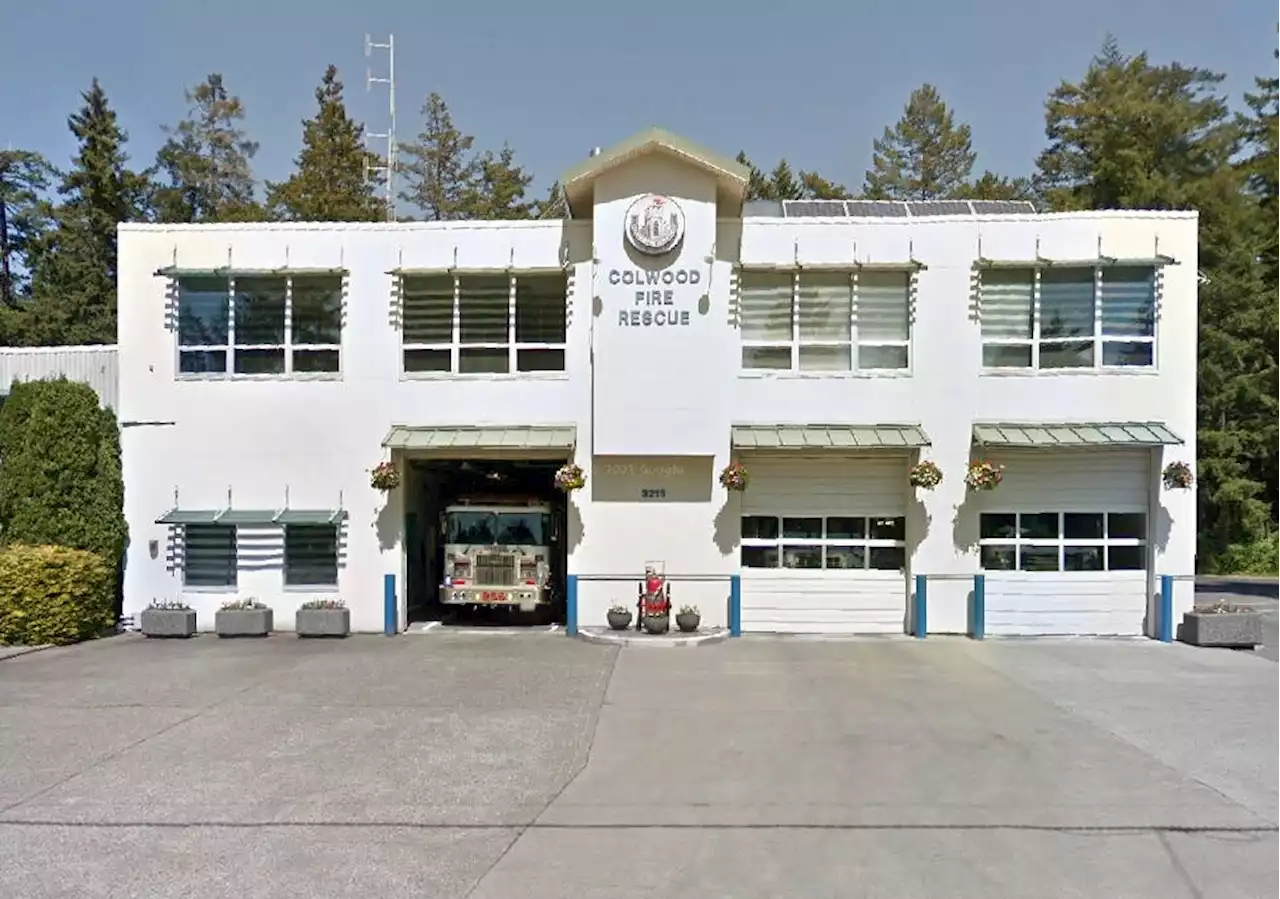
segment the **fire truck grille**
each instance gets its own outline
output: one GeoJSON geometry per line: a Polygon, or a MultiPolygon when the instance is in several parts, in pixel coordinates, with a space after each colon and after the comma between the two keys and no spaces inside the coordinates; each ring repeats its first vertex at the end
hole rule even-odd
{"type": "Polygon", "coordinates": [[[484,585],[507,586],[516,584],[516,556],[509,554],[480,553],[476,557],[476,567],[475,580],[477,584],[484,585]]]}

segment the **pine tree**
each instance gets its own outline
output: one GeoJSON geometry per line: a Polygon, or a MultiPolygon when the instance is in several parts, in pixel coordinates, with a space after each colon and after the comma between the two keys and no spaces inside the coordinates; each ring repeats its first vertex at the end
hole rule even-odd
{"type": "Polygon", "coordinates": [[[471,155],[474,137],[464,134],[455,127],[448,106],[440,95],[432,92],[423,106],[424,127],[414,141],[401,144],[402,161],[399,168],[409,185],[399,197],[421,210],[428,221],[454,220],[468,217],[467,202],[479,173],[479,164],[471,155]]]}
{"type": "MultiPolygon", "coordinates": [[[[41,237],[50,225],[51,207],[42,196],[49,188],[56,173],[47,160],[39,153],[19,150],[0,150],[0,306],[10,307],[29,296],[30,272],[34,264],[33,253],[41,237]]],[[[0,327],[0,342],[4,337],[4,329],[0,327]]]]}
{"type": "Polygon", "coordinates": [[[763,174],[750,160],[743,151],[738,153],[736,161],[748,168],[748,182],[745,200],[750,201],[770,198],[766,194],[770,192],[771,187],[768,180],[763,174]]]}
{"type": "Polygon", "coordinates": [[[96,78],[88,91],[82,92],[83,107],[67,120],[79,147],[71,169],[63,175],[57,189],[61,201],[52,211],[52,225],[34,249],[31,276],[31,299],[23,313],[23,342],[40,345],[114,343],[116,336],[117,225],[147,218],[148,173],[130,171],[124,146],[128,139],[96,78]]]}
{"type": "Polygon", "coordinates": [[[534,203],[533,217],[540,219],[562,219],[567,217],[568,213],[567,203],[561,183],[557,180],[550,188],[547,199],[534,203]]]}
{"type": "Polygon", "coordinates": [[[796,177],[787,161],[782,158],[769,177],[769,182],[767,198],[777,200],[794,200],[803,198],[804,194],[803,187],[796,177]]]}
{"type": "Polygon", "coordinates": [[[801,171],[800,178],[803,199],[834,200],[851,199],[852,195],[845,187],[822,177],[818,173],[811,171],[801,171]]]}
{"type": "Polygon", "coordinates": [[[157,165],[167,176],[169,182],[155,189],[155,200],[159,219],[166,222],[254,221],[266,218],[265,210],[255,202],[251,161],[258,148],[238,124],[246,114],[239,98],[229,94],[220,74],[214,73],[194,88],[183,92],[189,107],[188,117],[175,126],[164,128],[170,138],[157,154],[157,165]]]}
{"type": "Polygon", "coordinates": [[[314,118],[303,121],[303,147],[295,162],[296,171],[287,181],[267,184],[267,204],[277,218],[299,221],[377,221],[387,216],[385,202],[375,196],[375,185],[367,175],[380,160],[364,146],[364,128],[348,116],[343,97],[343,87],[335,66],[329,65],[315,94],[319,109],[314,118]]]}
{"type": "Polygon", "coordinates": [[[532,217],[534,205],[525,201],[525,193],[534,178],[515,163],[513,150],[505,144],[498,153],[486,152],[476,160],[476,174],[470,184],[464,189],[461,206],[466,218],[478,220],[502,220],[525,219],[532,217]]]}
{"type": "Polygon", "coordinates": [[[964,199],[991,200],[1028,200],[1033,201],[1037,198],[1030,179],[1019,177],[1011,178],[998,175],[990,171],[984,171],[982,175],[961,192],[964,199]]]}
{"type": "Polygon", "coordinates": [[[972,148],[970,127],[964,124],[956,125],[953,114],[932,85],[926,84],[912,92],[901,119],[892,129],[886,127],[881,138],[874,141],[873,166],[867,173],[863,194],[869,199],[928,200],[957,196],[965,192],[976,157],[972,148]]]}

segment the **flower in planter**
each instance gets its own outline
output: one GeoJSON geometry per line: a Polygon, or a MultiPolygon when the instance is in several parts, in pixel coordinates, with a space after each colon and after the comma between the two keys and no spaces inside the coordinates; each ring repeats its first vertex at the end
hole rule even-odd
{"type": "Polygon", "coordinates": [[[748,487],[749,477],[747,470],[740,462],[732,461],[722,470],[719,476],[719,482],[726,490],[735,491],[743,491],[748,487]]]}
{"type": "Polygon", "coordinates": [[[370,482],[372,488],[382,491],[390,491],[400,486],[401,476],[399,471],[391,461],[385,461],[380,463],[372,469],[370,482]]]}
{"type": "Polygon", "coordinates": [[[340,610],[346,608],[345,601],[337,597],[331,598],[321,598],[308,600],[301,604],[300,609],[305,610],[340,610]]]}
{"type": "Polygon", "coordinates": [[[1168,464],[1163,470],[1162,475],[1163,483],[1166,489],[1188,489],[1194,484],[1195,478],[1189,464],[1181,461],[1176,461],[1168,464]]]}
{"type": "Polygon", "coordinates": [[[179,600],[154,600],[150,603],[149,608],[159,611],[189,611],[191,607],[186,602],[179,600]]]}
{"type": "Polygon", "coordinates": [[[700,615],[700,611],[698,607],[693,605],[684,605],[679,608],[677,615],[700,615]]]}
{"type": "Polygon", "coordinates": [[[965,482],[969,490],[992,490],[1002,482],[1004,466],[989,462],[985,460],[976,460],[969,464],[965,477],[965,482]]]}
{"type": "Polygon", "coordinates": [[[222,604],[221,610],[226,611],[247,611],[267,609],[267,606],[255,597],[246,597],[227,601],[222,604]]]}
{"type": "Polygon", "coordinates": [[[621,615],[623,614],[630,615],[631,611],[629,607],[621,603],[614,603],[608,610],[609,614],[621,615]]]}
{"type": "Polygon", "coordinates": [[[580,489],[585,486],[586,478],[582,468],[574,463],[570,462],[561,466],[554,475],[554,481],[556,488],[566,493],[580,489]]]}
{"type": "Polygon", "coordinates": [[[943,479],[942,471],[936,463],[930,460],[924,460],[909,468],[909,481],[912,487],[929,490],[934,489],[943,479]]]}

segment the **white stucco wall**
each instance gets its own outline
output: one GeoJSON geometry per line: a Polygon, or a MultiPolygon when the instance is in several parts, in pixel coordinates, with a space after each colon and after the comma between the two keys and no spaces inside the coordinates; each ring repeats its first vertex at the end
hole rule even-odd
{"type": "MultiPolygon", "coordinates": [[[[167,528],[152,522],[172,506],[175,486],[185,507],[225,506],[229,489],[237,508],[280,507],[286,486],[294,508],[344,506],[350,513],[339,585],[357,630],[382,629],[382,575],[395,572],[404,594],[399,497],[385,498],[368,487],[368,470],[385,456],[379,445],[391,424],[576,424],[578,461],[590,478],[570,509],[570,570],[585,575],[636,575],[646,560],[664,560],[670,573],[725,577],[738,570],[738,499],[713,482],[730,455],[731,422],[919,423],[933,442],[923,455],[940,463],[947,477],[908,521],[912,573],[961,576],[977,571],[977,551],[957,545],[953,524],[974,529],[977,513],[962,484],[973,421],[1163,421],[1187,442],[1154,454],[1156,574],[1194,572],[1195,491],[1161,491],[1157,474],[1167,460],[1195,458],[1196,215],[1130,212],[895,220],[716,219],[712,179],[666,159],[650,158],[605,175],[597,182],[595,218],[580,222],[311,225],[121,226],[119,400],[131,541],[126,582],[126,615],[182,590],[163,558],[167,528]],[[1158,250],[1179,260],[1165,271],[1154,370],[984,374],[971,278],[976,256],[1016,259],[1060,258],[1149,257],[1158,250]],[[899,374],[741,374],[729,287],[734,263],[903,261],[909,252],[929,267],[919,275],[910,370],[899,374]],[[185,268],[343,266],[349,270],[340,377],[290,382],[277,377],[190,380],[175,376],[175,334],[166,327],[167,280],[153,272],[172,263],[185,268]],[[391,268],[546,268],[568,256],[574,267],[564,374],[402,376],[391,268]],[[689,225],[674,268],[700,270],[706,282],[678,288],[672,304],[691,313],[689,327],[621,328],[616,313],[635,304],[635,286],[609,283],[608,271],[641,266],[624,245],[621,221],[632,198],[646,192],[669,193],[684,207],[689,225]],[[640,489],[665,489],[662,500],[640,500],[640,489]]],[[[959,577],[930,587],[930,630],[963,631],[968,581],[959,577]]],[[[256,594],[277,608],[277,627],[288,627],[301,596],[282,590],[279,570],[268,567],[241,575],[240,594],[256,594]]],[[[580,620],[600,624],[610,600],[634,601],[634,585],[594,580],[581,585],[580,620]]],[[[680,585],[673,600],[699,604],[709,625],[723,623],[727,582],[680,585]]],[[[1192,585],[1181,581],[1174,606],[1190,607],[1192,585]]],[[[209,624],[220,595],[204,601],[209,624]]]]}

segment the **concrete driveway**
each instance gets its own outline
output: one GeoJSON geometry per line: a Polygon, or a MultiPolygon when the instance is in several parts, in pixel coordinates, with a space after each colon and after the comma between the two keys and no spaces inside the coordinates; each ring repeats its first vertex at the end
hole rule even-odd
{"type": "Polygon", "coordinates": [[[128,636],[0,661],[0,895],[26,899],[158,897],[420,897],[498,899],[517,897],[982,897],[1251,897],[1277,894],[1277,668],[1253,655],[1131,641],[800,640],[746,639],[700,649],[612,649],[550,635],[435,634],[315,644],[282,636],[263,641],[159,643],[128,636]]]}

